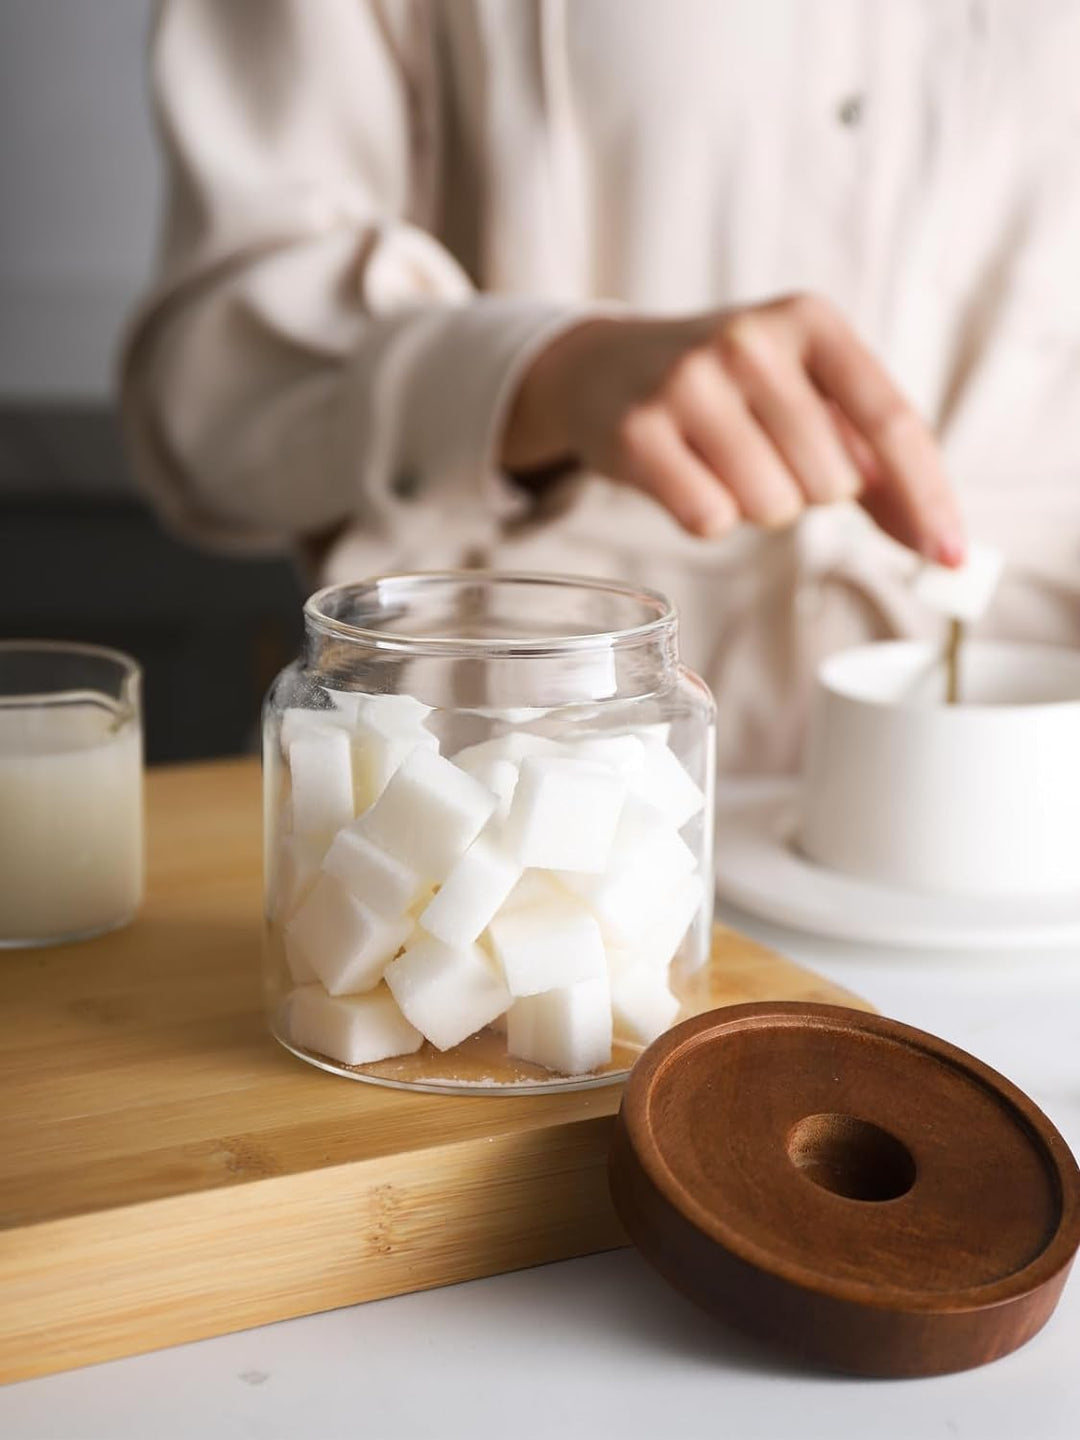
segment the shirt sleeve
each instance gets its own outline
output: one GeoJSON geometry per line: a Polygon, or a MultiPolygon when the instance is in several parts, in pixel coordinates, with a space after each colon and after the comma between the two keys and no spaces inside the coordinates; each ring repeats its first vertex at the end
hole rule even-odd
{"type": "Polygon", "coordinates": [[[126,428],[138,479],[171,526],[205,543],[240,549],[276,548],[352,523],[387,533],[417,499],[489,512],[522,504],[519,492],[497,471],[493,448],[518,375],[549,338],[579,317],[574,308],[538,299],[475,293],[463,269],[432,236],[439,187],[438,80],[428,8],[399,0],[165,0],[153,35],[152,74],[165,162],[166,207],[158,281],[131,326],[122,358],[121,389],[126,428]]]}

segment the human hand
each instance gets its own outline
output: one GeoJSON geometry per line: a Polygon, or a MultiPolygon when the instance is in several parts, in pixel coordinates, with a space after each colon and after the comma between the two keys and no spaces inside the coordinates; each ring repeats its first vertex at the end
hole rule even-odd
{"type": "Polygon", "coordinates": [[[746,520],[771,528],[789,525],[809,506],[855,499],[889,535],[926,557],[951,566],[963,562],[965,546],[962,522],[932,433],[834,306],[815,295],[796,295],[757,305],[682,319],[590,318],[559,336],[534,360],[518,388],[503,435],[501,461],[508,470],[522,472],[569,461],[645,491],[663,504],[688,531],[715,539],[746,520]]]}

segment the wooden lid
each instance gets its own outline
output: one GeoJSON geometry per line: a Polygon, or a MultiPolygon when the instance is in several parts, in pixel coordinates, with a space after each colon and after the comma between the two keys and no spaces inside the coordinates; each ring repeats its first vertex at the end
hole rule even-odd
{"type": "Polygon", "coordinates": [[[715,1315],[836,1370],[879,1376],[926,1376],[980,1365],[1018,1348],[1043,1326],[1057,1303],[1080,1239],[1080,1170],[1060,1134],[1028,1097],[989,1067],[938,1038],[888,1019],[835,1006],[768,1002],[729,1007],[688,1020],[659,1039],[639,1060],[629,1079],[617,1123],[610,1165],[614,1204],[634,1244],[675,1286],[715,1315]]]}

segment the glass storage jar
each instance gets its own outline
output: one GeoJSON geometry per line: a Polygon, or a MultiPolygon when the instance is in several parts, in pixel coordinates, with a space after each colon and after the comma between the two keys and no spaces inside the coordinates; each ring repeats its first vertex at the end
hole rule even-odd
{"type": "Polygon", "coordinates": [[[438,1090],[539,1089],[606,1083],[624,1076],[640,1049],[678,1019],[710,1005],[714,706],[706,685],[678,662],[676,612],[662,595],[598,580],[541,575],[452,572],[389,576],[320,590],[305,604],[306,652],[274,681],[264,709],[266,992],[273,1033],[292,1052],[332,1072],[385,1084],[438,1090]]]}

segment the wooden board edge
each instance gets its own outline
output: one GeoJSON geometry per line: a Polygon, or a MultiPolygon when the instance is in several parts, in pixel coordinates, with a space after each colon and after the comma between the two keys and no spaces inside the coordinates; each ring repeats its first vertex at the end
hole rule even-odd
{"type": "Polygon", "coordinates": [[[418,1291],[617,1247],[627,1243],[608,1197],[606,1161],[614,1117],[604,1116],[538,1131],[454,1143],[423,1152],[367,1161],[134,1206],[125,1211],[49,1222],[19,1231],[8,1248],[0,1242],[0,1382],[30,1378],[391,1295],[418,1291]]]}

